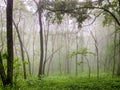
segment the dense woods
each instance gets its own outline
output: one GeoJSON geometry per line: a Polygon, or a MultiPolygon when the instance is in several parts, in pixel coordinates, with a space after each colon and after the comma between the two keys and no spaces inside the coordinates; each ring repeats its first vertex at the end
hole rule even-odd
{"type": "Polygon", "coordinates": [[[32,90],[120,90],[120,28],[120,0],[2,0],[0,3],[0,89],[11,90],[25,90],[23,89],[32,90]]]}

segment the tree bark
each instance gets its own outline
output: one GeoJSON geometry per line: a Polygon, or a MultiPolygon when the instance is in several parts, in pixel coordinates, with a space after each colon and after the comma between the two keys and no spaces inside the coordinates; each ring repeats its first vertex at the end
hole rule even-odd
{"type": "Polygon", "coordinates": [[[43,33],[42,20],[42,15],[41,11],[38,12],[39,18],[39,22],[40,30],[39,35],[40,33],[40,52],[41,50],[40,55],[40,61],[39,68],[38,77],[40,78],[42,74],[43,76],[43,63],[44,53],[43,40],[43,33]]]}
{"type": "Polygon", "coordinates": [[[8,55],[7,60],[7,84],[8,84],[12,85],[13,83],[13,31],[12,22],[13,18],[12,20],[13,12],[13,0],[7,0],[7,8],[6,12],[7,18],[7,51],[8,55]]]}

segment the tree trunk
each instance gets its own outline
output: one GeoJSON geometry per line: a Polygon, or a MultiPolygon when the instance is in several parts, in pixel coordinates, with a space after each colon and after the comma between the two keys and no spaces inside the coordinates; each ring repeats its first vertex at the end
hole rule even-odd
{"type": "Polygon", "coordinates": [[[18,28],[18,27],[15,23],[13,19],[13,23],[16,29],[18,37],[20,44],[21,54],[23,66],[24,79],[28,78],[27,77],[26,72],[26,68],[24,56],[23,44],[21,38],[18,28]]]}
{"type": "Polygon", "coordinates": [[[47,54],[48,46],[47,48],[48,44],[48,40],[49,30],[49,20],[48,22],[48,27],[47,32],[44,32],[45,42],[45,57],[43,65],[43,74],[45,74],[45,68],[47,60],[47,54]]]}
{"type": "Polygon", "coordinates": [[[97,77],[99,80],[99,54],[98,43],[96,37],[94,36],[92,31],[90,31],[91,35],[94,40],[95,44],[96,57],[97,63],[97,77]]]}
{"type": "Polygon", "coordinates": [[[7,8],[6,12],[7,18],[7,51],[8,55],[7,60],[7,84],[8,84],[12,85],[13,83],[13,32],[12,23],[13,9],[13,0],[7,0],[7,8]]]}
{"type": "MultiPolygon", "coordinates": [[[[76,70],[76,77],[78,74],[78,55],[76,55],[76,59],[75,62],[76,64],[75,67],[76,65],[75,69],[76,68],[75,72],[76,70]]],[[[76,34],[76,50],[78,50],[78,36],[76,34]]]]}
{"type": "Polygon", "coordinates": [[[116,57],[116,41],[117,35],[116,24],[115,25],[115,29],[114,42],[114,50],[113,63],[113,67],[112,74],[112,78],[115,74],[115,69],[116,57]]]}
{"type": "Polygon", "coordinates": [[[52,52],[50,60],[48,64],[47,76],[48,75],[49,75],[50,68],[53,57],[54,49],[54,43],[53,34],[52,36],[52,52]]]}
{"type": "Polygon", "coordinates": [[[29,72],[30,76],[32,74],[31,71],[31,64],[29,56],[29,54],[26,48],[24,46],[24,49],[26,53],[28,62],[29,72]]]}
{"type": "Polygon", "coordinates": [[[44,53],[43,40],[43,33],[42,20],[42,15],[41,11],[38,12],[39,16],[39,20],[40,32],[39,31],[40,35],[40,52],[41,50],[40,55],[40,61],[39,68],[38,77],[40,78],[42,74],[43,76],[43,61],[44,53]]]}
{"type": "Polygon", "coordinates": [[[91,69],[89,61],[87,57],[85,57],[87,61],[88,67],[88,75],[90,79],[91,73],[91,69]]]}
{"type": "Polygon", "coordinates": [[[35,33],[33,29],[33,54],[32,67],[32,74],[34,74],[34,68],[35,56],[34,58],[35,52],[35,46],[34,48],[35,44],[35,33]]]}
{"type": "Polygon", "coordinates": [[[119,35],[119,44],[118,49],[119,47],[118,54],[119,54],[118,61],[117,72],[117,76],[120,76],[120,32],[119,35]]]}
{"type": "MultiPolygon", "coordinates": [[[[117,72],[117,76],[120,76],[120,31],[119,33],[119,47],[118,45],[119,49],[119,52],[118,50],[119,55],[118,60],[119,58],[118,63],[117,72]]],[[[118,0],[119,2],[119,17],[120,15],[120,0],[118,0]]],[[[119,26],[120,28],[120,25],[119,26]]]]}
{"type": "MultiPolygon", "coordinates": [[[[62,64],[61,59],[62,61],[61,56],[61,49],[59,49],[59,67],[60,75],[62,75],[62,64]]],[[[62,46],[62,34],[60,37],[60,44],[61,42],[60,46],[62,46]]]]}
{"type": "Polygon", "coordinates": [[[1,55],[1,51],[0,54],[0,74],[2,81],[2,82],[4,86],[7,84],[6,80],[6,76],[3,64],[1,55]]]}

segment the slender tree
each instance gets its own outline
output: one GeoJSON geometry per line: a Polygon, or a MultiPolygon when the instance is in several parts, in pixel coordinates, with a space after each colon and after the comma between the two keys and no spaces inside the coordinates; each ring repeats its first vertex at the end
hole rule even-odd
{"type": "Polygon", "coordinates": [[[96,54],[97,66],[97,78],[99,78],[99,66],[100,68],[99,61],[99,55],[98,42],[96,36],[94,36],[92,31],[90,31],[90,33],[95,43],[95,48],[96,54]]]}
{"type": "Polygon", "coordinates": [[[47,56],[48,48],[48,42],[49,30],[49,22],[48,20],[47,30],[44,30],[45,43],[45,55],[43,65],[43,74],[45,74],[45,68],[47,60],[47,56]]]}

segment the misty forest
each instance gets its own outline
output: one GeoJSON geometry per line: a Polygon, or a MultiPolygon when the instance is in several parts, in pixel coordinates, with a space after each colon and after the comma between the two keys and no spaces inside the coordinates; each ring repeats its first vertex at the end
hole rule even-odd
{"type": "Polygon", "coordinates": [[[0,90],[120,90],[120,0],[0,0],[0,90]]]}

